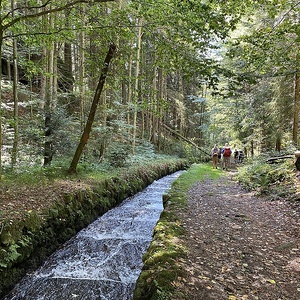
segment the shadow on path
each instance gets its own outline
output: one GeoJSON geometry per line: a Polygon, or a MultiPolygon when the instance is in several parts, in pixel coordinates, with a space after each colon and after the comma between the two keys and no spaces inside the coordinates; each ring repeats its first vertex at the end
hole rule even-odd
{"type": "Polygon", "coordinates": [[[187,275],[185,278],[179,278],[175,285],[179,291],[184,291],[188,299],[245,300],[300,300],[300,214],[299,209],[284,201],[267,201],[241,189],[239,185],[225,176],[217,181],[208,179],[203,182],[199,182],[188,191],[188,208],[178,214],[182,219],[186,234],[181,242],[187,247],[189,253],[187,259],[180,260],[181,268],[185,270],[187,275]]]}

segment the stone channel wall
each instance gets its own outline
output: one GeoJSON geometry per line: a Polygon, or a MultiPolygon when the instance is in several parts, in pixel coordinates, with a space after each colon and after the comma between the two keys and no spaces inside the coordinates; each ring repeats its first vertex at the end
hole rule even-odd
{"type": "Polygon", "coordinates": [[[79,190],[72,193],[66,194],[59,200],[55,201],[49,209],[42,216],[33,211],[27,214],[22,220],[6,224],[0,228],[0,298],[4,296],[27,272],[35,269],[53,252],[63,243],[69,239],[82,229],[109,210],[117,205],[128,197],[137,193],[156,180],[179,170],[185,169],[188,165],[187,161],[179,160],[177,162],[154,165],[146,169],[142,168],[133,173],[101,181],[86,190],[79,190]]]}

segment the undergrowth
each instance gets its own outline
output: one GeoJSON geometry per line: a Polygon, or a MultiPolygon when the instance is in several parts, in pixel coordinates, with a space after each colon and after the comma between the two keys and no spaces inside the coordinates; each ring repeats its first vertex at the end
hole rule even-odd
{"type": "Polygon", "coordinates": [[[257,157],[256,159],[250,160],[244,165],[238,168],[238,172],[236,178],[240,184],[244,187],[249,190],[255,191],[259,194],[270,195],[275,198],[280,197],[285,197],[294,192],[295,188],[294,184],[295,182],[295,168],[294,161],[290,159],[277,163],[272,163],[274,164],[267,163],[265,157],[257,157]]]}
{"type": "Polygon", "coordinates": [[[113,176],[117,176],[121,173],[133,171],[131,170],[142,165],[146,167],[154,162],[155,164],[162,163],[167,163],[178,160],[178,157],[165,155],[153,154],[152,158],[139,156],[139,159],[132,159],[127,162],[125,166],[121,167],[117,166],[113,166],[105,161],[101,163],[82,160],[77,168],[77,173],[74,175],[69,175],[68,170],[70,163],[69,159],[63,158],[54,162],[49,166],[44,167],[40,165],[24,166],[12,168],[4,170],[1,176],[0,185],[7,187],[12,186],[32,186],[50,183],[56,180],[62,179],[75,180],[102,180],[113,176]]]}

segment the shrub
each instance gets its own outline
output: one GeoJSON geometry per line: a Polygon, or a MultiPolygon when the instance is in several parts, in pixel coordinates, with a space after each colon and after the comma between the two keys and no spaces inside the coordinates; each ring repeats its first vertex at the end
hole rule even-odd
{"type": "Polygon", "coordinates": [[[265,157],[258,157],[254,159],[249,161],[243,166],[239,167],[239,171],[236,177],[240,184],[250,190],[255,190],[261,193],[266,193],[270,192],[271,187],[280,184],[280,185],[287,184],[291,184],[293,181],[295,168],[293,160],[287,160],[277,163],[271,164],[267,163],[265,157]]]}

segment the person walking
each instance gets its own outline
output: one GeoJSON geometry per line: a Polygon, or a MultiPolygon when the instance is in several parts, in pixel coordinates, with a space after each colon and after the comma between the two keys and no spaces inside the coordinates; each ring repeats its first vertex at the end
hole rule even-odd
{"type": "Polygon", "coordinates": [[[239,158],[239,150],[235,149],[233,153],[234,158],[234,162],[236,166],[237,165],[239,158]]]}
{"type": "Polygon", "coordinates": [[[217,144],[215,144],[213,148],[211,150],[212,164],[213,168],[216,168],[217,170],[218,161],[219,159],[218,158],[219,150],[217,146],[217,144]]]}
{"type": "Polygon", "coordinates": [[[239,150],[238,161],[240,164],[243,163],[244,158],[245,156],[243,151],[241,150],[239,150]]]}
{"type": "Polygon", "coordinates": [[[222,151],[223,157],[223,169],[228,170],[228,169],[230,166],[230,160],[232,152],[231,148],[229,147],[228,143],[226,143],[222,151]]]}

